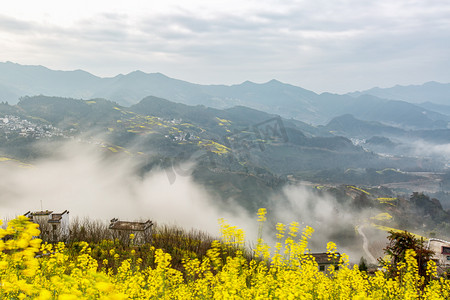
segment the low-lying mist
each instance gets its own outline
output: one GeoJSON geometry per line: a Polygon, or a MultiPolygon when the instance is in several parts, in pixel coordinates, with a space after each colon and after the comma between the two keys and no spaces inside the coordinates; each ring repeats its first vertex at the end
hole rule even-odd
{"type": "MultiPolygon", "coordinates": [[[[348,253],[352,262],[358,262],[361,256],[368,256],[363,247],[363,238],[358,227],[362,228],[368,226],[370,218],[375,216],[381,212],[373,208],[356,208],[353,203],[340,203],[334,197],[327,193],[320,193],[314,192],[310,187],[303,185],[294,185],[292,186],[286,186],[283,192],[283,196],[285,200],[283,205],[276,206],[274,210],[272,219],[284,223],[289,223],[294,220],[299,222],[301,229],[306,226],[311,226],[315,230],[309,242],[310,249],[315,252],[325,252],[327,243],[331,241],[335,242],[338,247],[338,251],[348,253]]],[[[381,241],[385,240],[386,234],[380,231],[372,234],[370,237],[371,241],[381,241]]]]}
{"type": "Polygon", "coordinates": [[[421,140],[420,140],[413,143],[413,154],[418,156],[425,157],[435,156],[443,159],[448,160],[450,159],[450,143],[441,144],[437,144],[431,143],[421,140]]]}
{"type": "MultiPolygon", "coordinates": [[[[227,205],[217,196],[210,195],[204,187],[194,181],[191,176],[177,176],[175,181],[171,182],[163,169],[153,170],[143,175],[138,171],[143,162],[138,155],[112,154],[97,146],[73,141],[51,147],[51,154],[47,158],[34,161],[32,167],[22,168],[13,163],[0,165],[0,191],[1,219],[12,218],[25,212],[46,209],[58,212],[69,210],[71,217],[88,217],[106,222],[116,217],[122,220],[138,220],[149,219],[160,224],[178,225],[188,230],[193,228],[219,236],[218,219],[223,218],[229,223],[244,229],[250,245],[256,240],[258,229],[255,212],[249,212],[236,202],[227,198],[227,205]]],[[[300,222],[300,232],[307,224],[315,229],[310,246],[313,251],[324,252],[328,241],[337,242],[339,251],[349,252],[355,262],[363,255],[360,238],[354,227],[363,219],[376,214],[372,211],[354,211],[351,207],[340,204],[333,197],[316,193],[304,186],[292,185],[285,187],[282,193],[273,196],[268,210],[268,221],[265,225],[264,239],[272,244],[274,235],[273,225],[278,222],[288,224],[294,221],[300,222]]]]}
{"type": "Polygon", "coordinates": [[[122,154],[106,155],[104,151],[93,145],[70,142],[55,148],[51,157],[35,161],[31,168],[20,168],[14,164],[3,164],[0,170],[0,194],[1,216],[10,218],[30,210],[49,209],[57,212],[69,210],[71,216],[87,217],[106,221],[115,217],[126,220],[150,219],[160,223],[174,224],[188,228],[193,227],[215,233],[217,232],[217,220],[223,217],[232,222],[245,217],[237,210],[219,211],[214,199],[188,176],[179,176],[173,184],[169,183],[166,173],[162,170],[152,172],[140,177],[137,172],[140,162],[139,157],[122,154]]]}

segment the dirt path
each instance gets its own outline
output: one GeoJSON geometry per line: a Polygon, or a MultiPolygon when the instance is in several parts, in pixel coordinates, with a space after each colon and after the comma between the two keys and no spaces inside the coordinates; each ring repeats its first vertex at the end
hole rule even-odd
{"type": "Polygon", "coordinates": [[[357,229],[358,233],[362,236],[363,240],[363,248],[365,252],[367,257],[368,263],[375,264],[377,263],[377,261],[374,256],[370,253],[369,248],[369,243],[367,238],[362,229],[365,225],[361,225],[357,227],[357,229]]]}

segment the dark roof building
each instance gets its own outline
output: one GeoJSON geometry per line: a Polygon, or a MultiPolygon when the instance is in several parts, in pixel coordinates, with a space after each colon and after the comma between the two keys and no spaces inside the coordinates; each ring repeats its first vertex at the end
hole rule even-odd
{"type": "Polygon", "coordinates": [[[136,222],[124,221],[120,221],[116,218],[115,218],[111,220],[111,222],[108,228],[115,230],[137,231],[143,231],[148,230],[152,225],[153,227],[153,222],[149,220],[145,222],[136,222]]]}
{"type": "Polygon", "coordinates": [[[130,242],[134,244],[143,244],[151,241],[152,231],[153,222],[149,220],[142,222],[119,221],[118,218],[115,218],[110,221],[109,229],[111,229],[114,238],[120,240],[125,244],[129,244],[130,242]],[[133,234],[134,238],[131,238],[130,234],[133,234]]]}
{"type": "Polygon", "coordinates": [[[333,265],[335,269],[338,269],[338,265],[340,260],[340,253],[335,253],[336,257],[329,257],[332,255],[328,253],[311,253],[310,255],[314,258],[318,265],[320,271],[326,272],[328,266],[333,265]]]}

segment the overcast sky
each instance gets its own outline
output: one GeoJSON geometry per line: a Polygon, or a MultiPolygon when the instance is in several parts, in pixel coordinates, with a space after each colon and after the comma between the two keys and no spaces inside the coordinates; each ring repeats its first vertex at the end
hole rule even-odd
{"type": "Polygon", "coordinates": [[[80,0],[74,1],[31,1],[15,0],[2,2],[0,13],[0,61],[11,61],[23,64],[43,65],[53,69],[65,70],[82,69],[102,77],[125,74],[138,69],[148,73],[159,72],[171,77],[201,84],[237,84],[246,80],[264,82],[275,79],[319,92],[327,91],[340,93],[371,88],[375,86],[388,87],[398,84],[419,84],[429,81],[450,82],[450,1],[364,0],[312,0],[286,1],[280,0],[236,1],[192,0],[178,1],[169,0],[89,1],[80,0]]]}

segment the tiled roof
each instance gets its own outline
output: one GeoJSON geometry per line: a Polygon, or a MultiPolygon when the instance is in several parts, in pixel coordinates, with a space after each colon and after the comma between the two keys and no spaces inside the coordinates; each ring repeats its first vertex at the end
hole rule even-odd
{"type": "Polygon", "coordinates": [[[110,229],[119,230],[140,231],[144,231],[151,227],[153,224],[153,222],[149,220],[145,222],[135,222],[123,221],[119,221],[116,219],[112,219],[109,227],[110,229]]]}
{"type": "Polygon", "coordinates": [[[35,216],[44,215],[49,215],[53,213],[53,211],[46,210],[44,211],[40,211],[32,212],[31,214],[35,216]]]}
{"type": "Polygon", "coordinates": [[[338,263],[340,256],[339,252],[338,254],[337,252],[337,259],[334,260],[329,258],[329,254],[327,253],[311,253],[311,256],[313,256],[318,264],[330,264],[334,263],[334,264],[338,263]]]}
{"type": "Polygon", "coordinates": [[[33,220],[33,217],[42,216],[49,216],[48,222],[51,223],[58,223],[61,221],[62,217],[64,214],[68,214],[69,212],[70,211],[66,210],[61,213],[53,213],[53,211],[46,210],[44,211],[37,211],[33,212],[29,211],[24,214],[24,216],[26,216],[33,220]]]}

